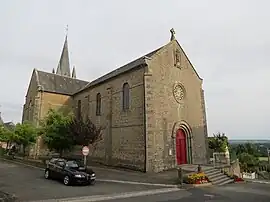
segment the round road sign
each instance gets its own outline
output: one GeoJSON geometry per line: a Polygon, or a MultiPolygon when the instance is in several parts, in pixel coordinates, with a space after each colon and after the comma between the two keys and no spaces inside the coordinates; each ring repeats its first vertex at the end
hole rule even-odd
{"type": "Polygon", "coordinates": [[[86,156],[89,154],[89,148],[86,146],[85,145],[82,149],[82,153],[85,157],[86,156]]]}

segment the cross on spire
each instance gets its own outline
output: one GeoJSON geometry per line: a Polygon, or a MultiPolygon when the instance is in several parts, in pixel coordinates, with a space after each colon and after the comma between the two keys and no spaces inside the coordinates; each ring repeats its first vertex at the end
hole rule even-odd
{"type": "Polygon", "coordinates": [[[175,30],[173,28],[170,30],[171,34],[171,40],[170,38],[171,41],[175,39],[175,30]]]}

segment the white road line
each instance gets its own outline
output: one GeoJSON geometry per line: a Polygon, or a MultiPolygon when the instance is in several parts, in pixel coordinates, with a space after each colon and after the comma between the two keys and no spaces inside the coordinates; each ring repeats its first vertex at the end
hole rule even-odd
{"type": "Polygon", "coordinates": [[[253,180],[255,181],[251,180],[246,180],[249,182],[255,183],[266,184],[270,184],[270,181],[265,181],[253,180]]]}
{"type": "MultiPolygon", "coordinates": [[[[168,184],[149,183],[140,182],[132,181],[120,180],[104,179],[98,179],[95,181],[104,182],[117,183],[128,184],[141,185],[150,186],[167,187],[173,188],[177,188],[179,187],[178,185],[168,184]]],[[[16,161],[8,160],[9,159],[0,158],[3,159],[5,161],[13,163],[15,163],[32,168],[40,170],[44,170],[44,168],[42,168],[35,166],[31,165],[16,161]]]]}
{"type": "Polygon", "coordinates": [[[164,188],[162,189],[157,189],[144,191],[130,192],[121,193],[117,194],[105,195],[98,195],[83,197],[70,198],[60,199],[52,199],[48,200],[32,201],[33,202],[89,202],[102,201],[111,200],[128,198],[135,197],[146,196],[165,193],[176,192],[180,190],[177,188],[164,188]]]}

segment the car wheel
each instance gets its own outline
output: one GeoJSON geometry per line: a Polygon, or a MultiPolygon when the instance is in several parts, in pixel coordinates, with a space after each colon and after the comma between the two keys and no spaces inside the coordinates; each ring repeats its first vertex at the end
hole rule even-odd
{"type": "Polygon", "coordinates": [[[64,185],[66,185],[66,186],[70,185],[70,177],[66,175],[63,180],[64,185]]]}
{"type": "Polygon", "coordinates": [[[46,170],[44,174],[45,179],[50,179],[50,174],[49,170],[46,170]]]}
{"type": "Polygon", "coordinates": [[[91,182],[90,180],[90,185],[95,185],[96,181],[97,180],[92,180],[91,182]]]}

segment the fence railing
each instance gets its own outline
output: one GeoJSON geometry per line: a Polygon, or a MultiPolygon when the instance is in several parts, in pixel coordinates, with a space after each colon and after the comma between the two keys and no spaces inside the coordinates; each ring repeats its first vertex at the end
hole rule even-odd
{"type": "Polygon", "coordinates": [[[228,154],[227,153],[215,152],[214,151],[213,156],[214,157],[210,158],[211,163],[215,168],[229,166],[230,164],[230,158],[228,154]]]}

